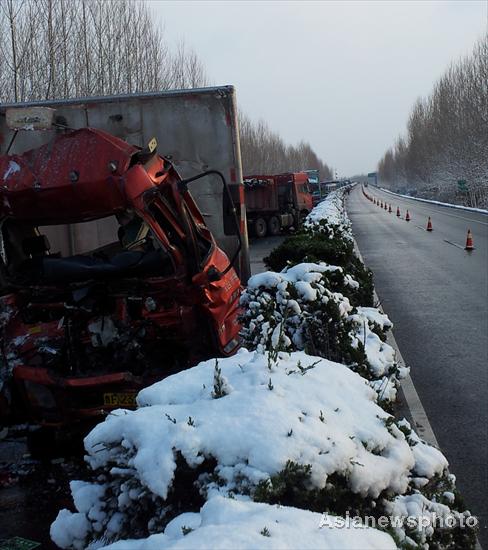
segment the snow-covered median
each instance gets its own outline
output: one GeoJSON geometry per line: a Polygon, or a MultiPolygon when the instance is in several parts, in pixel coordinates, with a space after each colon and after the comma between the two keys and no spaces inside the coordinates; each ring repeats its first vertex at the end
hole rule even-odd
{"type": "Polygon", "coordinates": [[[315,207],[305,220],[305,227],[309,229],[313,229],[321,225],[328,228],[329,232],[329,237],[332,238],[338,233],[344,238],[352,240],[352,228],[351,223],[343,206],[345,187],[339,190],[331,193],[315,207]]]}
{"type": "Polygon", "coordinates": [[[344,292],[357,288],[358,283],[340,267],[321,263],[302,263],[279,272],[266,272],[251,277],[241,302],[244,307],[242,318],[243,328],[242,335],[246,346],[260,351],[273,350],[296,351],[300,350],[329,359],[339,361],[367,377],[383,401],[395,401],[399,380],[407,375],[408,369],[397,366],[394,350],[384,341],[387,331],[393,326],[387,316],[372,307],[352,307],[348,298],[335,289],[344,292]]]}
{"type": "MultiPolygon", "coordinates": [[[[162,527],[180,511],[182,498],[190,505],[217,495],[251,499],[259,495],[273,495],[275,477],[291,463],[310,469],[306,479],[309,491],[322,491],[324,512],[327,506],[327,492],[334,492],[328,480],[340,481],[342,491],[367,497],[379,507],[383,499],[408,492],[411,478],[423,474],[442,475],[447,463],[441,454],[418,453],[390,416],[376,402],[376,395],[366,380],[343,365],[299,352],[280,354],[274,361],[268,354],[243,350],[234,357],[204,362],[193,368],[170,377],[142,391],[138,397],[139,409],[135,411],[116,411],[94,429],[85,440],[88,464],[96,474],[96,480],[89,483],[75,482],[72,486],[77,513],[62,511],[51,528],[54,541],[63,548],[82,548],[95,539],[114,540],[136,534],[141,537],[162,531],[162,527]],[[187,476],[185,487],[190,494],[176,495],[173,489],[182,484],[181,475],[187,476]],[[417,456],[421,456],[421,471],[417,472],[417,456]]],[[[419,449],[425,444],[417,442],[419,449]]]]}
{"type": "Polygon", "coordinates": [[[122,541],[103,547],[103,550],[166,550],[200,549],[247,550],[252,548],[280,550],[392,550],[396,548],[394,541],[388,534],[371,528],[357,527],[346,529],[334,527],[319,527],[325,521],[321,514],[294,508],[214,497],[204,505],[200,512],[183,514],[174,519],[166,528],[163,534],[157,534],[143,540],[130,540],[122,541]]]}
{"type": "MultiPolygon", "coordinates": [[[[382,407],[393,403],[400,378],[407,373],[396,364],[394,351],[385,341],[392,322],[376,308],[362,306],[359,280],[368,280],[358,265],[345,258],[345,265],[353,267],[357,279],[345,268],[323,262],[305,262],[252,277],[242,299],[243,338],[250,351],[242,348],[234,357],[208,360],[142,390],[137,397],[137,411],[115,410],[85,438],[86,460],[92,473],[87,481],[73,481],[71,487],[76,512],[62,510],[51,527],[51,537],[61,548],[126,550],[172,548],[310,548],[339,549],[428,548],[432,541],[434,548],[472,548],[473,532],[459,527],[470,512],[463,512],[445,456],[437,449],[424,443],[405,420],[399,422],[382,407]],[[345,528],[334,527],[334,520],[351,514],[357,518],[390,519],[381,531],[355,523],[345,528]],[[416,528],[402,522],[413,513],[426,520],[436,515],[453,520],[450,525],[416,528]]],[[[306,238],[334,239],[351,229],[339,194],[339,200],[329,200],[321,209],[334,219],[311,222],[306,238]]],[[[352,246],[338,247],[344,255],[352,253],[352,246]]]]}

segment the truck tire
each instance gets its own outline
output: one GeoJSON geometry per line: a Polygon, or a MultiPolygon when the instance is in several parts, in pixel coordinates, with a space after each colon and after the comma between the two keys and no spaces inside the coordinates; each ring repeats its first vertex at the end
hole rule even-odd
{"type": "Polygon", "coordinates": [[[262,218],[257,218],[254,222],[253,226],[254,234],[256,237],[261,238],[266,236],[267,232],[267,226],[266,221],[262,218]]]}
{"type": "Polygon", "coordinates": [[[268,233],[273,236],[279,235],[281,230],[281,226],[280,221],[275,215],[268,220],[267,228],[268,226],[268,233]]]}

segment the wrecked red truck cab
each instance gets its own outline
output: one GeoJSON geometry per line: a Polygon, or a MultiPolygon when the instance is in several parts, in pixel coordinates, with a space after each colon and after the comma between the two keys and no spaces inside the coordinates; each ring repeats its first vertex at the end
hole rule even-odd
{"type": "Polygon", "coordinates": [[[0,156],[0,319],[1,341],[0,372],[5,400],[28,419],[46,426],[65,426],[91,419],[96,420],[114,408],[134,406],[136,393],[143,387],[209,357],[232,355],[239,346],[238,308],[240,292],[240,280],[229,259],[216,244],[188,190],[187,182],[181,179],[169,160],[157,155],[154,147],[140,149],[100,130],[86,128],[59,134],[51,143],[19,155],[0,156]],[[82,224],[83,231],[93,231],[90,221],[106,219],[104,234],[105,246],[77,254],[61,254],[49,240],[52,228],[70,224],[82,224]]]}

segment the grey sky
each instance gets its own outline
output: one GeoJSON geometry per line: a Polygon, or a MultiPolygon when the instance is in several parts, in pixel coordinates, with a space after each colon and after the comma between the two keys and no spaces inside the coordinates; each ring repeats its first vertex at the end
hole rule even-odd
{"type": "Polygon", "coordinates": [[[477,39],[487,28],[487,1],[354,1],[347,2],[295,1],[153,1],[151,5],[164,25],[168,41],[182,38],[198,52],[214,84],[235,84],[240,106],[253,119],[264,118],[289,144],[305,139],[327,163],[337,168],[340,176],[373,170],[378,160],[404,129],[411,106],[418,96],[428,94],[433,84],[452,61],[469,52],[477,39]]]}

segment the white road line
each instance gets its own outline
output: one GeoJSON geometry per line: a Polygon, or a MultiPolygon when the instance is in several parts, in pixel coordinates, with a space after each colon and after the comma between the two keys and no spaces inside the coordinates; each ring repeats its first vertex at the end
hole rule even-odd
{"type": "MultiPolygon", "coordinates": [[[[419,396],[416,390],[410,375],[401,381],[401,387],[409,410],[414,423],[413,427],[419,434],[422,439],[431,445],[439,448],[439,445],[425,410],[422,404],[419,396]]],[[[396,353],[397,362],[401,365],[406,366],[405,362],[391,330],[387,337],[387,342],[392,346],[396,353]]],[[[363,264],[365,264],[356,241],[354,238],[354,246],[356,254],[363,264]]],[[[381,303],[375,289],[374,294],[375,303],[381,303]]],[[[380,311],[384,312],[381,304],[378,308],[380,311]]]]}
{"type": "MultiPolygon", "coordinates": [[[[418,201],[415,201],[415,199],[407,199],[402,197],[398,197],[398,200],[410,204],[421,210],[426,211],[434,212],[439,214],[461,219],[465,220],[471,223],[475,223],[483,225],[488,227],[488,223],[461,216],[448,213],[438,209],[431,208],[419,206],[418,201]]],[[[433,206],[437,206],[440,208],[449,208],[447,207],[443,207],[439,205],[431,205],[433,206]]],[[[423,205],[427,203],[421,203],[423,205]]]]}
{"type": "MultiPolygon", "coordinates": [[[[425,410],[410,375],[401,381],[401,386],[406,403],[414,423],[414,429],[426,443],[440,449],[438,442],[425,410]]],[[[387,335],[387,342],[392,346],[395,351],[397,360],[401,365],[406,366],[405,362],[392,331],[389,331],[387,335]]],[[[354,238],[354,248],[357,255],[363,264],[365,264],[356,241],[354,238]]],[[[380,311],[384,312],[375,289],[374,296],[375,302],[380,304],[378,308],[380,311]]],[[[483,550],[477,537],[475,548],[477,550],[483,550]]]]}
{"type": "Polygon", "coordinates": [[[457,243],[450,241],[446,239],[444,239],[444,243],[445,242],[452,245],[457,247],[464,251],[465,247],[457,243]]]}
{"type": "MultiPolygon", "coordinates": [[[[413,427],[423,440],[439,449],[439,445],[425,410],[410,375],[401,381],[401,385],[407,406],[414,422],[413,427]]],[[[392,332],[390,331],[387,338],[387,342],[392,346],[396,353],[397,362],[402,365],[406,366],[405,362],[392,332]]]]}
{"type": "MultiPolygon", "coordinates": [[[[425,200],[413,197],[406,197],[390,191],[381,188],[377,188],[378,191],[383,191],[383,192],[396,197],[400,200],[402,199],[406,201],[409,201],[414,204],[419,203],[426,205],[430,205],[433,207],[457,209],[453,206],[455,205],[443,204],[438,204],[425,200]]],[[[444,212],[437,210],[436,211],[453,217],[457,217],[471,221],[471,219],[466,218],[452,214],[448,214],[444,212]]],[[[458,209],[459,210],[469,211],[475,214],[486,215],[486,213],[480,212],[475,211],[477,210],[462,209],[458,209]]],[[[483,225],[488,225],[488,223],[474,220],[473,219],[474,223],[479,223],[483,225]]]]}

